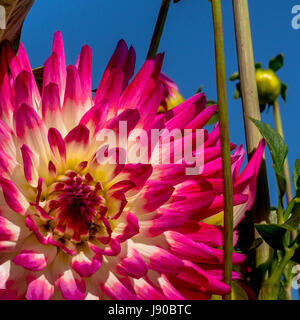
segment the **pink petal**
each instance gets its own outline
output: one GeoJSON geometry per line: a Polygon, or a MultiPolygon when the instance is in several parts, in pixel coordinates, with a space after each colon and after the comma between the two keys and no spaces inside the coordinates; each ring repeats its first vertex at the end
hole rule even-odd
{"type": "Polygon", "coordinates": [[[49,83],[44,89],[42,100],[42,112],[43,120],[46,126],[49,128],[53,127],[54,128],[59,128],[64,133],[66,129],[65,128],[63,121],[61,112],[60,103],[59,88],[57,84],[53,83],[49,83]]]}
{"type": "Polygon", "coordinates": [[[142,256],[150,268],[161,273],[174,274],[178,273],[182,270],[183,266],[182,261],[171,253],[164,249],[151,245],[135,242],[135,246],[142,256]]]}
{"type": "Polygon", "coordinates": [[[134,285],[134,289],[139,299],[144,300],[164,300],[166,299],[164,295],[157,290],[149,283],[144,279],[142,278],[140,279],[134,279],[133,281],[134,285]]]}
{"type": "Polygon", "coordinates": [[[147,60],[142,67],[135,77],[124,91],[121,97],[119,106],[119,110],[124,110],[130,108],[132,108],[138,104],[139,100],[144,92],[145,88],[146,88],[154,69],[154,62],[151,60],[147,60]]]}
{"type": "Polygon", "coordinates": [[[80,121],[80,124],[82,124],[86,126],[90,131],[92,136],[94,137],[97,132],[104,127],[105,124],[107,119],[109,108],[109,104],[104,102],[104,103],[97,104],[91,108],[84,114],[80,121]]]}
{"type": "Polygon", "coordinates": [[[98,271],[101,266],[102,258],[102,256],[94,253],[89,249],[82,251],[80,251],[76,256],[72,257],[72,261],[71,265],[74,271],[75,271],[82,277],[89,277],[93,275],[94,273],[98,271]]]}
{"type": "Polygon", "coordinates": [[[118,234],[117,229],[118,227],[115,228],[113,236],[115,239],[121,243],[131,238],[139,233],[139,225],[137,217],[133,214],[129,212],[127,212],[122,215],[122,219],[126,220],[125,224],[122,224],[121,228],[119,225],[119,227],[121,230],[120,234],[118,234]]]}
{"type": "Polygon", "coordinates": [[[17,256],[13,259],[14,263],[23,267],[29,270],[35,271],[39,271],[44,269],[53,261],[56,256],[57,252],[57,248],[51,245],[47,246],[43,245],[36,240],[35,236],[31,236],[25,240],[20,251],[17,256]]]}
{"type": "Polygon", "coordinates": [[[149,220],[145,217],[142,218],[146,220],[140,221],[140,234],[146,237],[153,237],[159,235],[168,230],[175,229],[179,227],[188,219],[188,215],[182,212],[174,211],[162,208],[158,210],[158,214],[153,217],[149,218],[149,220]]]}
{"type": "Polygon", "coordinates": [[[48,280],[45,276],[46,275],[42,275],[37,278],[31,281],[28,285],[26,296],[27,300],[50,300],[50,299],[54,292],[54,287],[48,280]]]}
{"type": "Polygon", "coordinates": [[[86,110],[83,106],[81,99],[82,93],[81,83],[78,71],[76,67],[69,65],[67,69],[67,78],[64,102],[62,107],[62,111],[64,122],[66,126],[67,130],[71,130],[78,124],[80,119],[86,110]]]}
{"type": "Polygon", "coordinates": [[[91,48],[87,45],[86,45],[82,47],[81,52],[79,57],[78,68],[79,75],[81,83],[82,91],[82,102],[83,104],[87,104],[87,107],[90,108],[92,103],[92,98],[91,94],[92,90],[91,85],[91,77],[92,57],[92,53],[91,48]]]}
{"type": "Polygon", "coordinates": [[[26,71],[21,71],[23,72],[20,72],[16,79],[14,86],[15,96],[15,108],[19,107],[20,105],[24,103],[33,107],[36,109],[36,105],[34,104],[32,92],[32,82],[31,75],[30,73],[26,71]]]}
{"type": "Polygon", "coordinates": [[[39,116],[33,108],[25,104],[23,104],[15,110],[14,115],[14,125],[16,129],[16,133],[19,141],[21,145],[25,144],[32,150],[39,154],[46,164],[48,162],[49,150],[47,142],[47,130],[39,116]]]}
{"type": "Polygon", "coordinates": [[[37,186],[39,176],[38,175],[38,170],[37,172],[39,162],[38,155],[34,154],[27,145],[24,144],[21,148],[22,160],[23,158],[24,173],[28,183],[35,187],[37,186]]]}
{"type": "Polygon", "coordinates": [[[9,278],[11,265],[11,261],[9,260],[6,261],[0,265],[0,290],[5,289],[6,289],[6,285],[7,281],[9,278]]]}
{"type": "Polygon", "coordinates": [[[123,74],[121,69],[117,68],[115,68],[110,72],[103,88],[101,91],[97,91],[96,95],[94,99],[95,103],[96,104],[100,103],[104,101],[108,101],[111,105],[117,106],[121,93],[123,85],[123,74]]]}
{"type": "Polygon", "coordinates": [[[60,80],[59,85],[60,85],[59,89],[61,98],[61,103],[63,103],[64,97],[64,93],[66,86],[66,76],[67,78],[66,71],[66,67],[65,58],[64,47],[62,38],[61,34],[58,30],[54,35],[53,39],[53,43],[52,52],[56,54],[58,62],[58,73],[60,80]]]}
{"type": "Polygon", "coordinates": [[[58,160],[64,164],[65,164],[66,160],[66,148],[65,143],[60,133],[57,129],[53,128],[50,128],[48,132],[48,140],[51,151],[54,159],[60,159],[58,160]]]}
{"type": "Polygon", "coordinates": [[[218,280],[214,277],[192,263],[188,261],[184,261],[184,268],[183,272],[179,274],[176,278],[183,281],[183,282],[188,283],[194,284],[194,285],[199,287],[202,286],[208,290],[216,294],[222,295],[230,293],[230,287],[224,283],[218,280]]]}
{"type": "Polygon", "coordinates": [[[121,259],[120,263],[116,267],[118,272],[122,275],[129,276],[137,279],[142,277],[145,276],[148,270],[148,266],[147,265],[138,251],[131,246],[129,246],[127,255],[125,258],[121,259]]]}
{"type": "Polygon", "coordinates": [[[118,300],[133,300],[133,294],[129,292],[129,291],[117,278],[112,272],[109,272],[108,278],[106,279],[105,283],[104,283],[100,285],[103,293],[110,297],[111,299],[118,300]]]}
{"type": "Polygon", "coordinates": [[[12,158],[16,158],[16,148],[14,140],[15,137],[14,134],[7,124],[1,120],[0,121],[0,148],[10,155],[12,158]]]}
{"type": "Polygon", "coordinates": [[[164,118],[165,116],[166,122],[166,128],[170,131],[175,128],[181,129],[185,128],[185,125],[194,119],[206,106],[206,99],[203,93],[199,93],[184,102],[176,107],[165,113],[164,118]]]}
{"type": "Polygon", "coordinates": [[[0,184],[2,188],[3,194],[7,204],[12,210],[23,215],[25,215],[27,209],[29,205],[26,199],[25,198],[14,184],[9,180],[3,177],[0,177],[0,184]]]}
{"type": "Polygon", "coordinates": [[[145,210],[150,212],[155,210],[160,207],[169,200],[172,195],[174,188],[172,185],[167,182],[162,181],[148,180],[142,191],[142,192],[139,197],[144,204],[142,208],[145,210]]]}
{"type": "Polygon", "coordinates": [[[55,280],[55,284],[61,292],[63,297],[68,300],[84,300],[85,296],[86,287],[84,279],[80,278],[76,273],[71,270],[70,265],[70,256],[66,254],[61,252],[56,258],[53,263],[53,275],[55,280]]]}

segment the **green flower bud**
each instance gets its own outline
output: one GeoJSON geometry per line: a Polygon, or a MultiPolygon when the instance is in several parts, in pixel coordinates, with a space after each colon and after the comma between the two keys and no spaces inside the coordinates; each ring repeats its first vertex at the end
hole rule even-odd
{"type": "Polygon", "coordinates": [[[256,72],[256,79],[259,99],[259,103],[262,105],[268,104],[272,104],[277,98],[281,92],[281,82],[279,78],[278,78],[273,70],[269,69],[264,70],[262,69],[257,69],[256,72]]]}

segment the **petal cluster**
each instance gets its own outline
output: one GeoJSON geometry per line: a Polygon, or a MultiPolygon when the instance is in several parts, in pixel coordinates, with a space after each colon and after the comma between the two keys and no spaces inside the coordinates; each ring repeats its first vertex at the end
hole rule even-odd
{"type": "MultiPolygon", "coordinates": [[[[96,93],[92,96],[91,83],[91,50],[87,45],[83,47],[74,66],[66,66],[62,38],[58,31],[54,36],[52,53],[44,64],[42,89],[36,83],[22,43],[16,55],[8,42],[1,48],[0,101],[0,299],[210,299],[213,294],[223,295],[230,292],[230,288],[222,282],[222,236],[223,194],[221,151],[218,125],[209,133],[205,130],[202,146],[195,146],[193,132],[191,139],[182,138],[184,143],[192,148],[194,157],[202,157],[204,162],[201,174],[187,175],[185,170],[191,165],[183,161],[165,164],[160,162],[134,163],[119,160],[125,155],[122,148],[98,140],[99,133],[107,129],[126,140],[136,127],[149,133],[153,129],[195,130],[201,128],[216,111],[216,106],[206,107],[206,98],[201,92],[163,114],[156,115],[165,95],[161,71],[163,55],[146,61],[134,78],[135,50],[120,41],[104,72],[96,93]],[[104,161],[113,149],[119,158],[115,163],[104,161]],[[120,134],[119,123],[127,122],[128,136],[120,134]]],[[[236,227],[253,204],[256,190],[256,179],[264,147],[262,142],[244,170],[240,172],[245,150],[232,144],[232,171],[234,187],[234,221],[236,227]]],[[[241,253],[233,253],[233,264],[239,264],[245,259],[241,253]]],[[[171,151],[172,156],[178,155],[178,142],[176,138],[171,151]]],[[[162,157],[171,149],[163,146],[162,157]]],[[[233,273],[235,280],[240,275],[233,273]]]]}

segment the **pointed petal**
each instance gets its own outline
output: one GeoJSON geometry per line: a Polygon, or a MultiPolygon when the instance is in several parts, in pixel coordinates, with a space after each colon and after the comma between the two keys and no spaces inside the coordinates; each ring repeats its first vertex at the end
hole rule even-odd
{"type": "Polygon", "coordinates": [[[27,209],[29,205],[27,201],[23,195],[11,181],[3,177],[0,177],[0,185],[1,185],[4,197],[7,204],[12,210],[23,215],[25,215],[27,209]]]}
{"type": "Polygon", "coordinates": [[[59,129],[64,135],[66,132],[65,126],[62,117],[60,105],[59,89],[57,84],[53,83],[49,83],[44,89],[42,100],[42,111],[43,121],[47,127],[47,128],[51,128],[51,127],[59,129]]]}
{"type": "Polygon", "coordinates": [[[81,100],[82,92],[81,83],[78,71],[76,67],[70,65],[67,69],[67,78],[65,94],[64,101],[62,108],[62,113],[65,125],[68,131],[71,130],[79,123],[80,119],[86,110],[84,108],[81,100]]]}
{"type": "Polygon", "coordinates": [[[53,263],[53,276],[55,280],[55,284],[58,288],[65,299],[70,300],[84,300],[85,296],[86,287],[84,279],[80,278],[70,267],[70,255],[60,252],[57,256],[53,263]]]}
{"type": "Polygon", "coordinates": [[[35,152],[40,155],[41,159],[47,164],[49,160],[49,149],[47,141],[47,130],[41,119],[34,109],[28,105],[23,104],[15,110],[14,115],[14,125],[16,129],[16,134],[18,138],[20,145],[26,144],[29,148],[35,152]]]}
{"type": "Polygon", "coordinates": [[[81,83],[82,91],[82,102],[85,106],[86,108],[90,108],[92,104],[92,98],[91,94],[92,92],[91,83],[91,79],[92,57],[92,53],[91,48],[87,45],[86,45],[82,47],[81,52],[79,57],[78,68],[79,75],[81,83]]]}

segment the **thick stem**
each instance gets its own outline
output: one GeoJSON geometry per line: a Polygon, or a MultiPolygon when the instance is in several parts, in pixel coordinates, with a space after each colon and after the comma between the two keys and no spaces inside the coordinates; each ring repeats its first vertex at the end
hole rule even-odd
{"type": "MultiPolygon", "coordinates": [[[[229,134],[228,115],[227,105],[226,82],[225,63],[224,42],[222,17],[221,0],[211,0],[212,8],[215,42],[216,75],[217,77],[217,92],[219,113],[221,148],[222,157],[223,177],[224,199],[224,224],[223,247],[224,252],[223,255],[223,281],[230,286],[232,281],[232,263],[233,241],[233,199],[232,178],[231,169],[230,146],[229,134]]],[[[224,297],[224,299],[231,299],[230,295],[224,297]]]]}
{"type": "MultiPolygon", "coordinates": [[[[279,105],[278,100],[275,100],[273,104],[273,111],[274,119],[276,130],[282,137],[284,140],[284,135],[283,130],[281,117],[279,105]]],[[[286,180],[287,185],[286,186],[286,191],[287,203],[289,204],[293,197],[292,192],[291,182],[289,170],[288,160],[286,157],[286,159],[283,166],[283,174],[286,180]]]]}
{"type": "Polygon", "coordinates": [[[278,300],[278,298],[280,287],[280,280],[286,266],[294,255],[296,247],[291,247],[293,248],[287,248],[285,251],[284,257],[282,259],[278,264],[273,272],[269,278],[263,282],[259,295],[259,300],[278,300]]]}
{"type": "MultiPolygon", "coordinates": [[[[241,85],[244,122],[248,155],[248,158],[250,158],[262,137],[255,125],[249,118],[250,117],[260,120],[260,112],[255,73],[254,61],[248,4],[248,0],[233,0],[233,4],[235,27],[237,52],[241,85]]],[[[260,223],[265,221],[269,222],[270,206],[268,184],[266,170],[265,160],[263,158],[257,180],[257,185],[256,200],[252,211],[255,222],[260,223]]],[[[270,252],[270,249],[268,245],[264,243],[257,250],[256,261],[257,267],[267,260],[270,252]]]]}
{"type": "Polygon", "coordinates": [[[153,58],[156,56],[160,41],[165,23],[167,16],[170,4],[170,0],[162,0],[162,1],[159,13],[154,31],[149,49],[147,56],[149,58],[153,58]]]}

